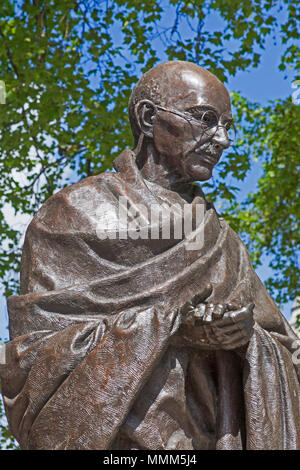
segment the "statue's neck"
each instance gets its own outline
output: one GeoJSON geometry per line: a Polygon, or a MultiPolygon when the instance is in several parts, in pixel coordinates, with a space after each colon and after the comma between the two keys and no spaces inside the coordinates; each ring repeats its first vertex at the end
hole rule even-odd
{"type": "Polygon", "coordinates": [[[167,162],[167,158],[157,152],[152,142],[145,142],[136,157],[136,163],[144,179],[155,183],[167,189],[175,191],[181,194],[186,193],[184,194],[192,193],[193,185],[184,181],[182,175],[175,169],[170,168],[167,162]]]}

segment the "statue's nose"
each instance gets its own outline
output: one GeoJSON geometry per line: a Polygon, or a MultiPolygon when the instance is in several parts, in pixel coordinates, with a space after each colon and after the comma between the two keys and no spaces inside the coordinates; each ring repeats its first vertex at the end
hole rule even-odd
{"type": "Polygon", "coordinates": [[[214,144],[220,147],[222,147],[222,151],[230,146],[230,143],[226,129],[222,126],[218,126],[216,133],[214,135],[212,140],[214,144]]]}

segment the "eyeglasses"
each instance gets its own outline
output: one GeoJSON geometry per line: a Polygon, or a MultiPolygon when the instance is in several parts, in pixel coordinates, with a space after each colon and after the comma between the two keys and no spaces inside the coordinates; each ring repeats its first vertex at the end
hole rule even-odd
{"type": "Polygon", "coordinates": [[[200,128],[202,132],[202,136],[201,140],[206,137],[208,141],[215,135],[219,128],[223,128],[226,132],[228,139],[231,144],[235,141],[236,134],[234,126],[232,128],[232,121],[225,124],[220,124],[220,121],[223,115],[222,114],[219,118],[217,113],[212,109],[204,110],[200,110],[196,108],[190,110],[185,112],[181,112],[158,105],[155,105],[157,109],[177,115],[188,121],[193,130],[193,121],[200,128]]]}

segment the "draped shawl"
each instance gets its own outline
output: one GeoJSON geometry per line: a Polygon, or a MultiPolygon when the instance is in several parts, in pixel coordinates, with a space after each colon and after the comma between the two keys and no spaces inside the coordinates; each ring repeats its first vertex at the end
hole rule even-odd
{"type": "Polygon", "coordinates": [[[100,239],[98,229],[108,221],[117,227],[119,196],[125,196],[132,208],[138,205],[187,203],[179,194],[143,179],[136,165],[133,152],[126,150],[115,161],[116,173],[109,172],[87,178],[55,194],[41,207],[28,228],[24,244],[21,274],[21,295],[8,298],[11,340],[6,347],[4,364],[0,366],[3,399],[10,428],[23,449],[300,449],[299,408],[299,368],[293,359],[296,337],[252,268],[246,248],[236,234],[206,201],[200,189],[195,188],[192,205],[203,204],[205,216],[189,237],[163,239],[100,239]],[[181,320],[178,308],[209,284],[213,287],[208,302],[244,305],[254,302],[255,329],[249,344],[239,350],[207,352],[191,345],[176,347],[171,340],[178,332],[181,320]],[[198,230],[202,230],[204,243],[199,249],[188,249],[198,230]],[[109,207],[108,211],[99,211],[99,207],[109,207]]]}

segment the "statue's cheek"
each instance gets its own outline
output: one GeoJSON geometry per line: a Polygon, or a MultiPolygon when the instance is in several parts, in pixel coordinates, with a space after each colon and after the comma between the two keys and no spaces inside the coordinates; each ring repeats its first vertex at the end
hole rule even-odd
{"type": "Polygon", "coordinates": [[[195,141],[192,130],[189,123],[183,121],[183,119],[176,116],[170,117],[170,113],[164,117],[160,117],[156,120],[153,131],[154,143],[157,151],[161,154],[171,156],[179,156],[194,145],[195,141]]]}

